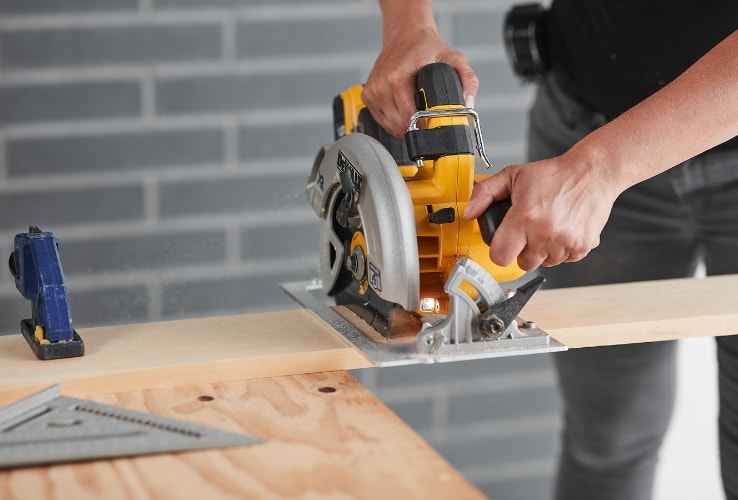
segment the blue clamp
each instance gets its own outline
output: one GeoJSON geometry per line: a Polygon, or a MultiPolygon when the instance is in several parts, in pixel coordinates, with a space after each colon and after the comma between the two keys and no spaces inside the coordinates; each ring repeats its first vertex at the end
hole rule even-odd
{"type": "Polygon", "coordinates": [[[84,343],[73,327],[66,286],[59,256],[57,236],[51,232],[43,232],[37,227],[31,226],[28,233],[20,233],[15,236],[14,247],[9,263],[11,273],[15,279],[16,287],[24,297],[32,302],[32,318],[21,320],[21,332],[38,358],[44,360],[83,356],[84,352],[84,343]]]}

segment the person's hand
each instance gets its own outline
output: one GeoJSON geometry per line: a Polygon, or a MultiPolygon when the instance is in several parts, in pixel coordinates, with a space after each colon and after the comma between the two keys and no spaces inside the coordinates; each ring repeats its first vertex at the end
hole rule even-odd
{"type": "Polygon", "coordinates": [[[362,99],[377,122],[393,136],[404,137],[410,117],[416,110],[414,96],[418,72],[423,66],[436,62],[444,62],[455,68],[460,79],[467,106],[471,108],[478,89],[478,79],[464,55],[443,42],[433,27],[424,30],[406,29],[391,37],[385,37],[385,44],[373,67],[362,91],[362,99]]]}
{"type": "Polygon", "coordinates": [[[564,156],[522,165],[511,166],[477,184],[463,217],[468,220],[478,217],[494,201],[511,198],[511,207],[494,234],[490,248],[490,258],[498,265],[509,265],[517,258],[518,265],[528,272],[540,266],[548,267],[580,260],[599,244],[599,236],[609,216],[613,203],[620,192],[605,177],[605,169],[584,165],[564,156]]]}

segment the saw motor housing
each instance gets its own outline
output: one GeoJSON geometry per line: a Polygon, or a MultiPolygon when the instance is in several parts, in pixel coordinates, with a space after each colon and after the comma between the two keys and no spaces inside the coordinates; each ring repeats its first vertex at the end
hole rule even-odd
{"type": "MultiPolygon", "coordinates": [[[[361,100],[362,85],[356,85],[346,90],[336,97],[333,107],[336,139],[351,134],[366,134],[378,140],[394,158],[410,195],[414,214],[419,266],[419,294],[417,314],[448,314],[449,298],[443,287],[459,258],[467,257],[479,264],[499,282],[513,281],[525,273],[516,263],[506,267],[498,266],[489,259],[489,247],[483,240],[478,221],[460,218],[470,199],[474,183],[487,176],[475,174],[476,159],[472,145],[472,128],[467,115],[428,117],[422,129],[408,131],[404,140],[392,136],[379,126],[361,100]]],[[[450,66],[439,63],[424,67],[419,74],[416,102],[419,111],[452,110],[464,110],[462,90],[457,74],[450,66]]]]}

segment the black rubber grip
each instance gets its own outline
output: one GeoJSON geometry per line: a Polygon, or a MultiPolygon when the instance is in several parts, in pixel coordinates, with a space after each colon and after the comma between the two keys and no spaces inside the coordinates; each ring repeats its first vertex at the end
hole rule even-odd
{"type": "Polygon", "coordinates": [[[483,241],[488,245],[490,245],[494,234],[511,206],[511,199],[507,199],[492,203],[483,214],[478,217],[478,222],[483,241]]]}
{"type": "MultiPolygon", "coordinates": [[[[430,160],[435,160],[443,156],[466,154],[473,154],[470,132],[468,127],[464,125],[451,125],[430,129],[420,129],[406,132],[405,141],[410,159],[414,161],[419,159],[430,160]]],[[[417,110],[424,111],[438,106],[457,105],[464,105],[464,100],[460,81],[455,69],[446,63],[432,63],[421,68],[417,77],[417,88],[415,98],[417,110]]]]}
{"type": "Polygon", "coordinates": [[[442,156],[465,154],[473,154],[473,149],[469,141],[468,134],[468,127],[461,125],[456,126],[446,126],[433,129],[423,129],[408,131],[405,137],[406,148],[410,159],[414,161],[420,158],[428,160],[434,160],[442,156]]]}
{"type": "Polygon", "coordinates": [[[433,63],[423,67],[419,72],[417,78],[417,84],[418,92],[416,95],[416,105],[419,110],[425,110],[440,105],[459,104],[464,105],[464,100],[461,85],[458,75],[453,67],[445,63],[433,63]]]}

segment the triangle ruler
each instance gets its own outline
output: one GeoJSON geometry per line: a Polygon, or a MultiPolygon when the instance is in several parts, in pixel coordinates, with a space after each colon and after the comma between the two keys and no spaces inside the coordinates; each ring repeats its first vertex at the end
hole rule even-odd
{"type": "Polygon", "coordinates": [[[244,434],[235,433],[141,412],[69,397],[62,396],[60,385],[55,385],[15,403],[0,409],[0,468],[11,468],[24,466],[83,461],[109,458],[256,444],[262,442],[260,438],[244,434]]]}

